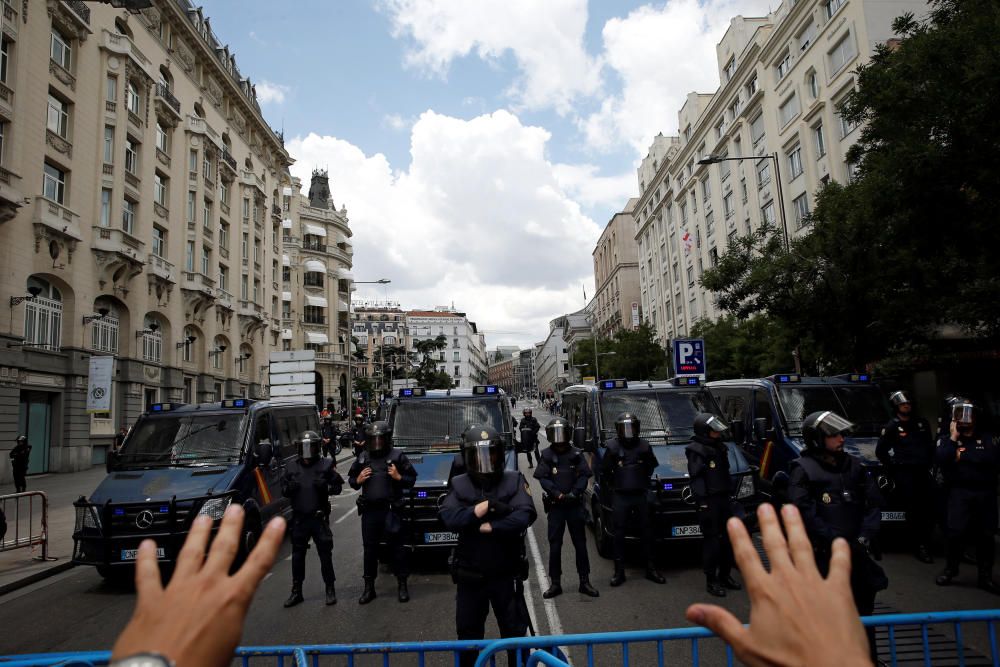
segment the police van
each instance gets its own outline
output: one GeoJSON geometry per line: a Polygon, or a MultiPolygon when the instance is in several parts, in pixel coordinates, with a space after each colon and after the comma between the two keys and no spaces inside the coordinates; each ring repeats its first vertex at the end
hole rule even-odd
{"type": "Polygon", "coordinates": [[[493,427],[504,438],[506,450],[506,469],[517,470],[517,462],[512,429],[512,417],[508,397],[502,389],[493,385],[481,385],[470,388],[456,388],[444,390],[428,390],[418,387],[400,389],[388,406],[388,420],[393,432],[393,446],[404,451],[417,473],[417,481],[409,493],[403,515],[408,544],[415,549],[455,546],[458,535],[446,530],[438,517],[439,508],[449,490],[449,483],[460,448],[462,432],[471,424],[483,424],[493,427]]]}
{"type": "Polygon", "coordinates": [[[296,442],[304,430],[320,431],[316,405],[306,402],[256,401],[242,398],[202,404],[153,403],[131,429],[119,453],[109,461],[109,474],[88,498],[81,497],[74,505],[76,513],[73,562],[95,566],[107,579],[125,574],[136,558],[138,545],[147,537],[156,541],[159,561],[174,562],[194,519],[201,514],[220,520],[229,504],[241,504],[247,512],[238,556],[243,559],[259,538],[263,526],[275,515],[288,513],[289,501],[280,495],[280,477],[285,462],[296,455],[296,442]]]}
{"type": "Polygon", "coordinates": [[[874,454],[881,428],[894,416],[888,400],[869,374],[855,373],[824,377],[809,377],[788,373],[756,379],[740,379],[713,381],[706,385],[721,407],[724,417],[732,424],[740,423],[738,443],[750,461],[759,467],[763,493],[769,496],[781,495],[786,484],[790,461],[800,456],[804,446],[801,429],[803,420],[812,412],[830,410],[849,420],[856,426],[845,440],[845,451],[859,458],[870,473],[875,475],[887,503],[882,515],[883,522],[904,522],[906,513],[892,506],[891,485],[886,477],[880,474],[880,463],[874,454]]]}
{"type": "MultiPolygon", "coordinates": [[[[649,441],[658,463],[649,486],[651,535],[657,543],[701,537],[697,511],[690,487],[685,448],[691,441],[695,416],[702,412],[720,415],[718,405],[696,377],[680,377],[665,381],[604,380],[595,385],[573,385],[561,391],[562,414],[574,428],[574,445],[590,453],[595,476],[586,494],[599,554],[611,558],[613,527],[611,503],[607,482],[601,477],[601,466],[608,442],[616,437],[615,418],[626,410],[639,417],[641,428],[640,437],[649,441]]],[[[736,498],[751,516],[758,501],[756,471],[735,444],[727,442],[736,498]]],[[[627,537],[634,537],[634,531],[627,527],[627,537]]]]}

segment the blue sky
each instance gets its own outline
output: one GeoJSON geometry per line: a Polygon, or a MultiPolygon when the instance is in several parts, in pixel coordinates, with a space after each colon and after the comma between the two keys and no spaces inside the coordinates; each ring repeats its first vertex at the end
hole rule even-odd
{"type": "MultiPolygon", "coordinates": [[[[718,84],[715,47],[733,16],[767,13],[767,0],[672,0],[665,2],[590,0],[297,0],[286,2],[202,0],[217,36],[235,50],[241,71],[255,82],[264,113],[271,126],[284,128],[287,146],[297,162],[291,171],[306,182],[313,166],[329,168],[336,207],[346,206],[354,235],[354,273],[361,280],[389,277],[394,283],[379,295],[398,299],[406,308],[454,304],[487,331],[514,332],[488,334],[486,343],[527,345],[545,338],[549,319],[584,306],[581,287],[594,294],[591,252],[603,226],[637,191],[635,169],[656,132],[676,133],[677,111],[688,91],[713,92],[718,84]]],[[[357,296],[376,296],[361,289],[357,296]]]]}

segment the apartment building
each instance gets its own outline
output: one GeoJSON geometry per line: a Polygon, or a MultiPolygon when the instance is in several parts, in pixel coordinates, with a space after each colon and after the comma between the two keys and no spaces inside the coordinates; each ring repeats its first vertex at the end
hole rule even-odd
{"type": "Polygon", "coordinates": [[[534,374],[534,366],[535,348],[533,347],[525,350],[521,350],[513,359],[514,363],[514,378],[513,393],[519,397],[525,396],[530,397],[536,395],[537,391],[534,374]]]}
{"type": "Polygon", "coordinates": [[[633,212],[638,199],[631,198],[621,212],[615,214],[607,224],[592,253],[593,257],[596,292],[594,299],[595,330],[600,337],[609,338],[623,328],[632,328],[633,304],[639,304],[640,296],[638,262],[638,250],[636,242],[633,212]]]}
{"type": "Polygon", "coordinates": [[[445,372],[451,376],[455,387],[469,387],[487,382],[488,374],[484,335],[478,331],[476,324],[468,320],[465,313],[457,311],[453,307],[439,306],[432,310],[414,310],[406,313],[406,322],[412,338],[411,349],[415,350],[416,343],[442,335],[447,339],[447,347],[437,353],[438,371],[445,372]]]}
{"type": "Polygon", "coordinates": [[[355,340],[356,352],[352,359],[352,376],[370,378],[378,388],[391,392],[393,380],[407,377],[411,365],[405,354],[414,347],[405,313],[397,302],[371,300],[355,302],[352,309],[352,333],[355,340]]]}
{"type": "Polygon", "coordinates": [[[489,365],[487,383],[491,385],[497,385],[508,394],[513,393],[514,387],[514,358],[507,358],[495,362],[489,365]]]}
{"type": "Polygon", "coordinates": [[[771,222],[791,238],[806,232],[816,191],[831,179],[846,183],[852,176],[852,166],[845,161],[848,148],[858,139],[857,127],[840,117],[839,106],[855,85],[854,69],[869,58],[876,46],[892,38],[891,23],[895,17],[909,10],[920,16],[927,8],[923,0],[785,0],[770,16],[755,18],[735,17],[716,49],[721,86],[714,94],[691,93],[679,113],[679,137],[657,136],[637,171],[640,195],[633,214],[638,253],[640,300],[644,319],[654,326],[661,343],[687,335],[696,321],[720,315],[710,295],[698,283],[704,270],[715,265],[731,239],[771,222]]]}
{"type": "MultiPolygon", "coordinates": [[[[146,404],[167,401],[203,401],[262,394],[262,368],[280,333],[273,263],[280,259],[281,189],[290,184],[288,152],[262,116],[252,81],[239,70],[234,54],[213,34],[208,17],[186,0],[158,0],[137,15],[104,4],[54,0],[3,4],[0,103],[0,285],[9,302],[9,320],[0,337],[0,404],[0,440],[5,448],[15,433],[26,432],[33,447],[30,472],[78,470],[100,462],[119,424],[133,421],[146,404]],[[110,411],[86,413],[89,356],[114,356],[110,411]]],[[[7,457],[0,456],[0,478],[8,479],[7,457]]]]}
{"type": "Polygon", "coordinates": [[[572,370],[570,366],[568,349],[564,338],[568,325],[568,317],[564,315],[550,321],[550,330],[545,340],[540,343],[536,344],[536,353],[534,361],[534,370],[537,392],[542,393],[552,392],[556,393],[572,382],[572,370]]]}

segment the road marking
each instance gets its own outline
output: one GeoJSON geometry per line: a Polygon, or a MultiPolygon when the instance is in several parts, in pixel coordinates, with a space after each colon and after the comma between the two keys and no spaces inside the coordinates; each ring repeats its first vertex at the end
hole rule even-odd
{"type": "Polygon", "coordinates": [[[339,524],[356,512],[356,508],[352,508],[342,516],[335,521],[335,524],[339,524]]]}
{"type": "MultiPolygon", "coordinates": [[[[535,565],[536,578],[540,590],[545,590],[548,577],[545,569],[545,565],[533,529],[529,527],[527,532],[529,545],[535,565]]],[[[563,630],[557,609],[553,600],[542,598],[542,604],[548,623],[550,635],[564,635],[563,630]]],[[[572,666],[571,656],[567,647],[558,647],[563,651],[572,666]]],[[[539,627],[535,623],[536,633],[539,627]]]]}

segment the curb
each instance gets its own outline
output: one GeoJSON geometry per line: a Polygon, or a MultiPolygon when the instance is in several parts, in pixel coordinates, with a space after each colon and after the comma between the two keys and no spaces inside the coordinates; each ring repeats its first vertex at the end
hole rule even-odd
{"type": "Polygon", "coordinates": [[[16,581],[0,586],[0,597],[8,594],[22,588],[69,570],[70,569],[77,566],[77,564],[69,560],[63,562],[25,577],[16,581]]]}

